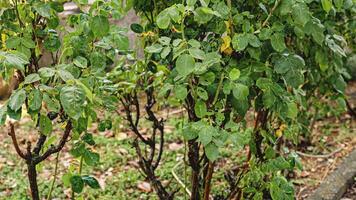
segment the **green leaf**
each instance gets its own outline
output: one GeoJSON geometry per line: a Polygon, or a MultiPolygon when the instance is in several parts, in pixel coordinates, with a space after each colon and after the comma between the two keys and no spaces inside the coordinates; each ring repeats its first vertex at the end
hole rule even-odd
{"type": "Polygon", "coordinates": [[[78,194],[82,192],[84,187],[84,181],[81,176],[75,175],[70,178],[71,187],[73,192],[78,193],[78,194]]]}
{"type": "Polygon", "coordinates": [[[282,74],[286,81],[288,85],[293,86],[291,87],[298,88],[304,81],[304,77],[302,73],[302,69],[304,68],[305,64],[304,59],[297,55],[289,55],[287,56],[283,56],[278,60],[277,61],[274,68],[277,73],[282,74]]]}
{"type": "Polygon", "coordinates": [[[247,34],[235,34],[233,37],[232,42],[233,48],[238,51],[242,51],[243,50],[247,47],[249,42],[249,38],[247,34]]]}
{"type": "Polygon", "coordinates": [[[1,105],[0,112],[0,126],[4,125],[6,121],[7,113],[7,107],[8,106],[4,105],[2,107],[1,105]]]}
{"type": "Polygon", "coordinates": [[[215,161],[219,156],[219,150],[217,146],[214,143],[210,143],[204,147],[205,153],[209,160],[211,161],[215,161]]]}
{"type": "Polygon", "coordinates": [[[50,18],[51,14],[51,9],[50,4],[42,2],[35,4],[33,7],[37,13],[43,17],[50,18]]]}
{"type": "Polygon", "coordinates": [[[8,102],[8,105],[10,109],[14,111],[18,111],[22,106],[24,103],[26,99],[26,91],[23,89],[19,89],[21,90],[17,90],[14,94],[12,94],[8,102]]]}
{"type": "Polygon", "coordinates": [[[321,3],[324,10],[325,10],[328,14],[331,9],[333,5],[332,2],[332,0],[321,0],[321,3]]]}
{"type": "Polygon", "coordinates": [[[292,102],[291,102],[287,104],[288,109],[287,116],[291,119],[295,119],[297,117],[298,113],[298,108],[296,104],[292,102]]]}
{"type": "Polygon", "coordinates": [[[284,35],[281,33],[275,33],[271,36],[270,40],[271,38],[271,44],[273,48],[274,49],[278,52],[281,52],[285,50],[286,48],[285,42],[284,39],[284,35]]]}
{"type": "Polygon", "coordinates": [[[256,35],[252,34],[247,34],[248,40],[249,40],[249,44],[254,47],[260,47],[262,44],[256,35]]]}
{"type": "Polygon", "coordinates": [[[168,56],[171,51],[171,48],[169,46],[165,46],[167,47],[164,47],[161,53],[161,58],[164,59],[168,56]]]}
{"type": "Polygon", "coordinates": [[[197,95],[203,100],[207,101],[209,97],[208,98],[208,94],[206,90],[201,87],[198,87],[196,91],[197,95]]]}
{"type": "Polygon", "coordinates": [[[180,75],[184,77],[188,75],[194,71],[195,64],[195,60],[194,59],[191,55],[187,54],[183,54],[179,56],[176,61],[176,69],[179,75],[180,75]]]}
{"type": "Polygon", "coordinates": [[[94,98],[94,96],[92,92],[85,84],[78,80],[75,80],[76,84],[77,84],[82,87],[85,92],[86,96],[90,102],[93,102],[94,98]]]}
{"type": "Polygon", "coordinates": [[[198,7],[195,11],[194,16],[194,20],[200,24],[205,24],[210,21],[213,17],[214,16],[213,14],[213,10],[209,9],[211,8],[205,7],[198,7]]]}
{"type": "Polygon", "coordinates": [[[81,68],[87,68],[88,64],[88,63],[87,59],[81,56],[77,56],[73,61],[73,64],[78,67],[81,68]]]}
{"type": "Polygon", "coordinates": [[[28,98],[29,102],[29,109],[33,111],[36,111],[40,109],[42,105],[42,93],[37,89],[33,89],[30,93],[28,98]]]}
{"type": "Polygon", "coordinates": [[[263,104],[266,108],[270,108],[274,105],[276,101],[276,97],[275,96],[271,90],[267,90],[263,93],[262,100],[263,100],[263,104]]]}
{"type": "Polygon", "coordinates": [[[100,157],[98,153],[91,152],[90,150],[86,150],[84,153],[83,157],[85,162],[88,166],[94,166],[98,164],[99,163],[100,157]]]}
{"type": "Polygon", "coordinates": [[[161,29],[167,29],[170,24],[170,20],[171,20],[169,15],[169,11],[168,8],[159,13],[156,20],[157,26],[161,29]]]}
{"type": "Polygon", "coordinates": [[[233,81],[237,80],[240,76],[240,70],[236,68],[233,68],[229,73],[229,78],[233,81]]]}
{"type": "Polygon", "coordinates": [[[82,136],[82,140],[86,143],[90,145],[95,145],[95,142],[93,138],[93,135],[89,133],[87,133],[82,136]]]}
{"type": "Polygon", "coordinates": [[[58,73],[61,79],[66,82],[70,80],[74,80],[75,79],[73,75],[68,71],[63,69],[59,69],[61,70],[58,70],[58,73]]]}
{"type": "Polygon", "coordinates": [[[188,6],[194,6],[196,4],[197,0],[188,0],[186,1],[188,6]]]}
{"type": "Polygon", "coordinates": [[[201,101],[197,101],[194,107],[195,113],[198,118],[204,118],[207,114],[207,108],[205,102],[201,101]]]}
{"type": "Polygon", "coordinates": [[[244,100],[248,97],[249,93],[249,88],[247,86],[240,83],[237,83],[233,89],[233,94],[236,99],[240,100],[244,100]]]}
{"type": "Polygon", "coordinates": [[[135,33],[138,33],[139,34],[144,32],[144,29],[143,28],[140,24],[134,23],[130,25],[131,30],[135,33]]]}
{"type": "Polygon", "coordinates": [[[53,112],[59,112],[60,106],[59,101],[58,103],[57,99],[53,98],[53,99],[46,93],[44,93],[43,96],[43,100],[44,102],[47,106],[48,111],[53,112]]]}
{"type": "Polygon", "coordinates": [[[53,129],[51,120],[46,116],[45,115],[41,115],[40,118],[39,125],[39,129],[41,133],[42,134],[48,136],[51,134],[53,129]]]}
{"type": "Polygon", "coordinates": [[[41,76],[40,78],[39,74],[35,73],[31,74],[29,74],[29,75],[25,77],[24,84],[30,84],[41,80],[41,76]]]}
{"type": "Polygon", "coordinates": [[[204,60],[205,56],[205,52],[198,48],[193,48],[195,47],[191,48],[188,50],[190,55],[197,59],[202,60],[204,60]]]}
{"type": "Polygon", "coordinates": [[[188,92],[186,86],[184,85],[177,85],[175,88],[175,97],[179,100],[184,101],[187,96],[188,92]]]}
{"type": "Polygon", "coordinates": [[[12,67],[21,71],[23,71],[25,70],[24,65],[28,64],[28,61],[25,55],[19,52],[13,52],[9,53],[9,52],[0,51],[0,62],[3,62],[4,66],[7,67],[12,68],[12,67]]]}
{"type": "Polygon", "coordinates": [[[38,72],[40,76],[40,77],[47,78],[53,77],[55,73],[55,70],[51,68],[43,67],[41,68],[40,68],[38,72]]]}
{"type": "Polygon", "coordinates": [[[102,37],[108,34],[110,30],[110,26],[108,18],[104,16],[99,16],[101,15],[93,17],[90,21],[90,27],[92,31],[93,32],[95,37],[102,37]]]}
{"type": "Polygon", "coordinates": [[[149,53],[159,53],[161,52],[163,48],[162,45],[155,43],[157,44],[154,44],[145,48],[145,51],[149,53]]]}
{"type": "Polygon", "coordinates": [[[327,70],[329,66],[329,62],[328,58],[327,53],[321,50],[317,50],[315,54],[315,60],[318,64],[319,62],[319,66],[321,70],[322,72],[323,70],[323,72],[327,70]]]}
{"type": "Polygon", "coordinates": [[[308,6],[304,3],[296,3],[292,8],[292,16],[294,20],[295,23],[302,26],[303,27],[310,19],[310,14],[308,6]]]}
{"type": "Polygon", "coordinates": [[[309,35],[312,35],[313,38],[315,42],[316,42],[320,45],[322,45],[325,38],[324,34],[325,28],[320,22],[321,21],[317,20],[313,19],[306,23],[304,28],[304,32],[309,35]]]}
{"type": "Polygon", "coordinates": [[[86,176],[82,176],[82,179],[85,181],[83,182],[92,188],[95,189],[100,189],[100,187],[99,183],[94,177],[85,175],[86,176]]]}
{"type": "Polygon", "coordinates": [[[81,115],[83,111],[85,100],[85,96],[86,98],[85,92],[81,87],[75,86],[66,86],[61,89],[60,94],[60,101],[65,112],[68,116],[74,119],[78,120],[81,115]]]}
{"type": "Polygon", "coordinates": [[[207,126],[203,128],[199,131],[199,135],[198,140],[204,145],[202,146],[207,146],[213,139],[214,134],[215,136],[215,130],[214,128],[210,126],[207,126]]]}

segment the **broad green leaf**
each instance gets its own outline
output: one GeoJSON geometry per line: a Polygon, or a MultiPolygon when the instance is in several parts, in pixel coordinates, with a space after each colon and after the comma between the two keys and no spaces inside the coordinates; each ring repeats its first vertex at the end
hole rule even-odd
{"type": "Polygon", "coordinates": [[[102,37],[108,34],[110,30],[110,26],[108,18],[104,16],[99,16],[101,15],[93,17],[90,21],[90,27],[92,31],[93,32],[95,37],[102,37]]]}
{"type": "Polygon", "coordinates": [[[73,176],[71,176],[70,180],[72,191],[79,194],[80,193],[83,191],[84,185],[84,181],[81,176],[75,175],[73,176]]]}
{"type": "Polygon", "coordinates": [[[240,76],[240,70],[236,68],[233,68],[229,73],[229,78],[233,81],[237,80],[240,76]]]}
{"type": "Polygon", "coordinates": [[[197,59],[202,60],[204,60],[205,56],[205,52],[198,48],[191,48],[188,50],[190,55],[197,59]]]}
{"type": "Polygon", "coordinates": [[[38,3],[34,4],[33,8],[34,8],[37,13],[43,17],[50,18],[51,14],[51,9],[50,4],[43,2],[38,3]]]}
{"type": "Polygon", "coordinates": [[[36,111],[40,109],[42,105],[42,95],[40,91],[40,90],[37,89],[33,89],[30,93],[28,98],[29,102],[29,109],[33,111],[36,111]]]}
{"type": "Polygon", "coordinates": [[[55,70],[51,68],[45,67],[41,67],[43,68],[40,68],[38,72],[40,76],[41,77],[46,78],[50,78],[50,77],[54,76],[55,72],[55,70]]]}
{"type": "Polygon", "coordinates": [[[204,147],[205,153],[209,160],[211,161],[215,161],[219,156],[219,150],[217,146],[214,143],[210,143],[204,147]]]}
{"type": "Polygon", "coordinates": [[[288,113],[287,116],[292,119],[295,119],[297,117],[298,113],[298,108],[296,104],[292,102],[291,102],[287,104],[288,109],[288,113]]]}
{"type": "Polygon", "coordinates": [[[166,46],[170,44],[171,40],[171,38],[164,36],[162,37],[161,38],[160,36],[159,41],[161,44],[166,46]]]}
{"type": "Polygon", "coordinates": [[[73,64],[78,67],[81,68],[87,68],[88,64],[88,63],[87,59],[81,56],[77,56],[73,61],[73,64]]]}
{"type": "Polygon", "coordinates": [[[4,52],[0,50],[0,62],[4,62],[3,63],[5,67],[14,68],[23,71],[25,70],[24,65],[28,64],[28,61],[25,55],[19,52],[4,52]]]}
{"type": "Polygon", "coordinates": [[[100,189],[100,187],[99,183],[94,177],[85,175],[86,176],[82,176],[82,179],[85,181],[83,182],[92,188],[95,189],[100,189]]]}
{"type": "Polygon", "coordinates": [[[198,7],[195,11],[194,16],[194,20],[200,24],[205,24],[210,21],[213,17],[214,16],[213,12],[214,11],[207,7],[198,7]]]}
{"type": "Polygon", "coordinates": [[[207,114],[207,108],[205,102],[201,101],[197,101],[195,104],[194,109],[195,113],[198,118],[204,118],[207,114]]]}
{"type": "Polygon", "coordinates": [[[304,28],[304,32],[309,35],[312,35],[313,38],[315,42],[316,42],[320,45],[322,45],[325,38],[324,34],[325,28],[320,22],[320,21],[313,19],[306,23],[304,28]]]}
{"type": "Polygon", "coordinates": [[[332,2],[332,0],[321,0],[321,3],[324,10],[325,10],[328,14],[331,9],[333,5],[332,2]]]}
{"type": "Polygon", "coordinates": [[[58,70],[58,73],[61,79],[66,82],[70,80],[74,80],[75,79],[73,75],[68,71],[63,69],[59,69],[61,70],[58,70]]]}
{"type": "Polygon", "coordinates": [[[143,28],[140,24],[134,23],[130,25],[131,30],[135,33],[136,33],[140,34],[144,32],[144,29],[143,28]]]}
{"type": "Polygon", "coordinates": [[[164,59],[168,56],[171,51],[171,49],[168,45],[167,47],[164,47],[161,53],[161,58],[164,59]]]}
{"type": "Polygon", "coordinates": [[[296,3],[292,8],[292,15],[294,20],[296,24],[301,25],[302,27],[308,22],[310,18],[310,14],[308,6],[304,3],[296,3]]]}
{"type": "Polygon", "coordinates": [[[145,48],[145,51],[149,53],[159,53],[161,52],[163,48],[162,45],[155,43],[157,44],[154,44],[145,48]]]}
{"type": "Polygon", "coordinates": [[[175,88],[174,93],[175,91],[175,97],[179,100],[184,101],[188,93],[187,88],[186,86],[182,85],[177,85],[175,88]]]}
{"type": "Polygon", "coordinates": [[[43,100],[46,105],[49,112],[59,112],[60,106],[60,105],[57,99],[53,98],[52,98],[46,93],[44,93],[43,96],[43,100]]]}
{"type": "Polygon", "coordinates": [[[94,166],[98,164],[100,159],[100,157],[98,153],[91,152],[90,150],[86,150],[83,156],[84,156],[84,160],[86,164],[90,166],[94,166]]]}
{"type": "Polygon", "coordinates": [[[249,93],[249,88],[247,86],[240,83],[239,83],[235,84],[235,85],[233,89],[233,94],[236,99],[240,100],[244,100],[248,97],[249,93]]]}
{"type": "Polygon", "coordinates": [[[48,136],[51,134],[53,129],[51,120],[46,116],[45,115],[41,115],[40,117],[39,124],[39,129],[41,133],[42,134],[48,136]]]}
{"type": "Polygon", "coordinates": [[[271,37],[271,44],[273,48],[274,49],[278,52],[282,52],[283,51],[287,48],[286,47],[284,39],[284,35],[281,33],[274,33],[271,37]]]}
{"type": "Polygon", "coordinates": [[[74,119],[78,120],[82,113],[84,108],[85,98],[85,92],[81,87],[75,86],[66,86],[61,89],[60,94],[60,101],[65,112],[68,116],[74,119]]]}
{"type": "Polygon", "coordinates": [[[208,98],[208,94],[206,90],[201,87],[198,87],[196,91],[197,94],[202,100],[207,101],[209,97],[208,98]]]}
{"type": "Polygon", "coordinates": [[[91,90],[82,82],[78,80],[74,81],[80,86],[82,87],[85,92],[86,96],[90,101],[91,102],[93,102],[94,98],[94,96],[91,90]]]}
{"type": "Polygon", "coordinates": [[[19,89],[21,90],[17,90],[14,94],[12,94],[8,102],[8,105],[10,109],[14,111],[18,111],[22,106],[24,103],[26,99],[26,91],[23,89],[19,89]]]}
{"type": "Polygon", "coordinates": [[[323,70],[323,72],[327,70],[329,66],[329,62],[328,58],[327,53],[321,50],[317,50],[315,54],[315,60],[318,64],[319,62],[319,66],[321,70],[322,72],[323,70]]]}
{"type": "Polygon", "coordinates": [[[95,145],[95,142],[93,138],[93,134],[87,133],[86,133],[82,136],[82,140],[86,143],[90,145],[95,145]]]}
{"type": "Polygon", "coordinates": [[[271,108],[275,103],[277,99],[276,98],[272,91],[270,90],[266,90],[263,94],[262,98],[264,106],[267,108],[271,108]]]}
{"type": "Polygon", "coordinates": [[[41,80],[41,76],[40,78],[39,74],[35,73],[31,74],[29,74],[29,75],[25,77],[24,84],[30,84],[41,80]]]}
{"type": "Polygon", "coordinates": [[[302,71],[305,65],[304,59],[297,55],[290,55],[286,56],[283,56],[276,62],[275,67],[275,71],[280,74],[283,74],[283,76],[287,84],[295,88],[298,88],[304,81],[304,77],[302,73],[302,71]]]}
{"type": "Polygon", "coordinates": [[[197,0],[188,0],[186,1],[188,6],[194,6],[196,4],[197,0]]]}
{"type": "Polygon", "coordinates": [[[249,42],[249,38],[247,34],[235,34],[232,40],[232,44],[234,49],[238,51],[242,51],[243,50],[247,47],[249,42]]]}
{"type": "Polygon", "coordinates": [[[6,105],[2,105],[0,109],[0,126],[4,125],[6,121],[7,113],[7,107],[6,105]]]}
{"type": "Polygon", "coordinates": [[[208,145],[213,139],[214,134],[215,136],[215,130],[214,128],[210,126],[207,126],[203,128],[199,131],[199,135],[198,139],[203,145],[204,146],[208,145]]]}
{"type": "Polygon", "coordinates": [[[179,75],[180,75],[184,77],[188,75],[194,71],[195,64],[195,60],[194,59],[191,55],[187,54],[183,54],[179,56],[176,61],[176,69],[179,75]]]}
{"type": "Polygon", "coordinates": [[[15,111],[8,107],[7,109],[7,113],[9,117],[10,118],[14,120],[20,120],[22,115],[22,109],[20,109],[17,111],[15,111]]]}
{"type": "Polygon", "coordinates": [[[249,40],[249,44],[254,47],[260,47],[262,44],[256,35],[252,34],[247,34],[248,40],[249,40]]]}
{"type": "Polygon", "coordinates": [[[169,11],[168,8],[159,13],[156,20],[157,26],[161,29],[167,29],[170,24],[170,20],[171,20],[169,15],[169,11]]]}

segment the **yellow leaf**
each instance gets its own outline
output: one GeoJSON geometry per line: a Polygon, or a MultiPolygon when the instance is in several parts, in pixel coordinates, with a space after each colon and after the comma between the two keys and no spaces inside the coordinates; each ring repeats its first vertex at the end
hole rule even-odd
{"type": "Polygon", "coordinates": [[[275,132],[275,134],[278,138],[282,136],[283,135],[283,131],[279,129],[275,132]]]}
{"type": "Polygon", "coordinates": [[[221,46],[220,51],[228,55],[231,55],[233,51],[233,49],[231,47],[231,37],[227,35],[222,37],[223,43],[221,46]]]}
{"type": "Polygon", "coordinates": [[[275,133],[275,134],[277,137],[281,137],[283,135],[283,131],[287,128],[287,125],[286,124],[282,124],[279,128],[275,133]]]}
{"type": "Polygon", "coordinates": [[[6,36],[3,32],[1,35],[1,41],[3,50],[4,49],[6,49],[6,36]]]}

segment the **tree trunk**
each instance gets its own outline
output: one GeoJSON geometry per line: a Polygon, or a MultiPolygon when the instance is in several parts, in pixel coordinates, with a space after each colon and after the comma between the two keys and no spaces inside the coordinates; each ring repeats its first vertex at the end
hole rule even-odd
{"type": "Polygon", "coordinates": [[[189,151],[188,153],[189,163],[192,169],[191,182],[192,185],[191,198],[189,199],[194,200],[200,200],[199,187],[199,174],[200,170],[199,161],[199,147],[198,142],[195,141],[197,140],[190,140],[192,141],[188,141],[189,151]]]}
{"type": "Polygon", "coordinates": [[[31,162],[27,163],[28,171],[28,177],[30,185],[32,199],[35,200],[40,200],[39,195],[37,181],[37,177],[36,166],[33,162],[29,161],[31,162]]]}

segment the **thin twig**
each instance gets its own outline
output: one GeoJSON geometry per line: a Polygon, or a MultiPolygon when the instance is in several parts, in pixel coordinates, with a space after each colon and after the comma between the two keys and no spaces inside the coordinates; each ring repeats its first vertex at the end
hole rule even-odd
{"type": "Polygon", "coordinates": [[[25,156],[23,152],[21,150],[18,144],[15,132],[14,125],[11,123],[9,123],[10,128],[8,134],[10,136],[11,136],[12,141],[16,151],[19,156],[24,159],[27,160],[27,156],[25,156]]]}
{"type": "Polygon", "coordinates": [[[183,188],[190,197],[191,195],[191,193],[185,184],[180,180],[178,176],[175,172],[175,169],[184,162],[182,161],[178,162],[172,169],[171,172],[173,176],[177,181],[183,188]]]}
{"type": "Polygon", "coordinates": [[[299,151],[296,151],[297,154],[305,157],[320,158],[327,158],[331,157],[335,154],[341,151],[344,148],[339,148],[334,151],[328,154],[320,155],[307,154],[299,151]]]}
{"type": "Polygon", "coordinates": [[[51,146],[43,155],[38,157],[34,159],[34,162],[37,164],[48,158],[51,155],[58,152],[63,148],[66,143],[72,129],[72,125],[70,121],[68,121],[63,135],[60,141],[57,146],[51,146]]]}

